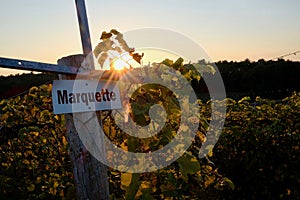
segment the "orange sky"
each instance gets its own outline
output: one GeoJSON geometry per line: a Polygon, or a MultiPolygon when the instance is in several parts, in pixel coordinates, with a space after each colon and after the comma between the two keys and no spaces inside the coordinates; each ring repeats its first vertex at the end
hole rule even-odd
{"type": "MultiPolygon", "coordinates": [[[[115,28],[122,32],[149,27],[154,27],[173,30],[190,38],[202,47],[213,61],[226,60],[234,60],[239,61],[248,58],[254,61],[260,59],[270,59],[300,50],[300,2],[296,0],[288,0],[284,1],[276,0],[247,0],[243,1],[233,0],[221,0],[215,1],[193,0],[186,1],[182,0],[175,1],[167,0],[139,1],[135,0],[123,1],[119,0],[109,1],[96,1],[86,0],[91,35],[93,46],[97,45],[101,32],[115,28]]],[[[75,8],[75,1],[61,1],[57,0],[47,1],[25,0],[27,1],[11,0],[2,2],[0,9],[1,32],[0,43],[0,57],[6,57],[53,63],[61,57],[82,52],[75,8]]],[[[300,60],[300,54],[285,57],[287,59],[300,60]]],[[[5,75],[16,72],[0,69],[0,75],[5,75]]]]}

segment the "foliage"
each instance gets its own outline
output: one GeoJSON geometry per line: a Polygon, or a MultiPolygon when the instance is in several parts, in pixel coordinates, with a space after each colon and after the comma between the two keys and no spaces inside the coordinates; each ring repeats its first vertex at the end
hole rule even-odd
{"type": "Polygon", "coordinates": [[[220,172],[232,180],[236,186],[236,190],[229,193],[225,199],[298,199],[300,195],[300,150],[300,93],[295,93],[290,97],[286,98],[279,102],[272,100],[268,100],[257,97],[253,103],[250,103],[251,99],[246,97],[238,101],[228,99],[228,112],[224,129],[217,145],[215,144],[213,160],[219,168],[220,172]]]}
{"type": "Polygon", "coordinates": [[[1,101],[0,106],[2,111],[1,120],[1,126],[4,127],[0,136],[1,141],[0,152],[0,199],[58,199],[69,196],[74,189],[72,177],[71,164],[68,157],[67,142],[64,134],[65,132],[63,116],[55,115],[52,113],[51,96],[51,85],[44,85],[40,87],[32,87],[25,96],[1,101]]]}
{"type": "MultiPolygon", "coordinates": [[[[169,85],[175,85],[179,92],[187,89],[183,81],[190,81],[194,80],[199,81],[201,78],[196,68],[200,67],[204,73],[214,73],[215,68],[208,64],[183,64],[183,59],[179,58],[176,62],[167,59],[160,63],[149,66],[144,66],[140,69],[133,69],[129,66],[130,70],[129,74],[135,78],[139,73],[145,74],[144,78],[151,77],[151,83],[147,84],[132,83],[124,81],[119,84],[122,98],[124,100],[123,107],[128,108],[128,113],[136,124],[142,126],[149,125],[149,129],[144,132],[155,131],[155,136],[144,138],[133,137],[125,133],[116,125],[111,111],[107,111],[103,120],[104,130],[111,141],[120,148],[127,151],[134,152],[152,152],[163,147],[172,141],[181,127],[186,132],[191,128],[186,124],[179,126],[183,122],[182,118],[201,124],[196,140],[198,141],[179,159],[167,168],[155,172],[138,174],[124,173],[120,173],[121,189],[125,190],[125,199],[133,199],[137,198],[141,199],[176,198],[196,198],[199,193],[194,193],[190,190],[192,186],[197,192],[201,191],[210,185],[214,184],[223,178],[216,170],[205,164],[200,165],[201,160],[198,157],[198,151],[194,149],[200,149],[205,132],[208,127],[207,123],[199,123],[199,121],[207,122],[207,119],[193,119],[191,113],[186,116],[182,114],[181,105],[179,105],[179,100],[185,103],[186,108],[192,113],[198,112],[199,106],[194,110],[188,106],[189,102],[190,94],[181,96],[175,93],[165,86],[158,84],[160,79],[164,81],[169,85]],[[150,109],[153,104],[158,104],[164,108],[167,114],[166,123],[162,128],[158,123],[151,122],[150,109]],[[125,103],[128,98],[130,103],[125,103]],[[184,77],[182,80],[177,77],[184,77]]],[[[110,63],[109,69],[114,69],[114,63],[121,59],[121,54],[131,55],[133,59],[139,63],[143,55],[134,54],[134,49],[129,47],[123,38],[122,34],[115,30],[111,30],[109,33],[103,32],[100,39],[101,41],[96,47],[93,52],[101,68],[106,68],[105,63],[110,63]],[[120,56],[110,57],[111,51],[120,56]]],[[[157,163],[156,160],[161,158],[153,158],[148,163],[144,163],[144,169],[149,168],[157,163]]],[[[173,151],[180,149],[186,139],[185,137],[181,137],[182,142],[173,147],[173,151]]],[[[106,159],[113,161],[118,158],[111,152],[107,152],[110,156],[106,159]]],[[[157,113],[154,117],[163,119],[164,117],[157,113]]],[[[198,104],[196,101],[191,104],[198,104]]],[[[193,133],[198,130],[192,130],[193,133]]],[[[140,135],[144,134],[139,132],[140,135]]]]}
{"type": "MultiPolygon", "coordinates": [[[[299,172],[300,164],[299,156],[300,142],[300,93],[296,93],[280,102],[257,98],[253,102],[250,98],[246,97],[238,101],[227,99],[227,105],[228,109],[225,126],[221,136],[210,157],[203,159],[198,159],[198,152],[205,137],[205,133],[210,117],[210,102],[204,103],[198,101],[202,116],[197,134],[193,143],[184,155],[171,165],[156,172],[137,174],[125,173],[109,169],[109,176],[111,199],[277,199],[298,199],[300,189],[300,176],[299,172]]],[[[51,95],[51,85],[46,85],[39,87],[34,87],[24,96],[1,101],[0,106],[1,110],[0,161],[0,199],[73,199],[74,187],[72,176],[72,168],[68,157],[67,142],[65,136],[64,119],[62,115],[56,115],[52,114],[51,95]]],[[[128,136],[115,126],[110,111],[105,111],[103,115],[104,130],[113,142],[126,150],[142,152],[153,151],[168,143],[173,137],[178,127],[178,121],[176,117],[170,116],[166,127],[158,134],[159,138],[155,140],[137,140],[128,136]]],[[[149,84],[139,88],[132,98],[131,103],[133,119],[140,124],[148,124],[149,106],[157,102],[174,109],[171,113],[175,113],[179,109],[178,104],[169,92],[170,99],[165,100],[164,95],[157,95],[158,86],[149,84]]],[[[191,81],[198,79],[198,74],[194,72],[191,64],[184,66],[180,60],[173,62],[166,60],[164,64],[180,71],[182,75],[191,77],[191,81]]]]}
{"type": "MultiPolygon", "coordinates": [[[[199,150],[205,137],[205,133],[208,127],[207,121],[210,119],[210,111],[209,106],[198,101],[199,107],[205,107],[207,119],[204,118],[200,119],[201,123],[194,142],[182,157],[169,166],[155,172],[138,174],[114,172],[120,178],[121,188],[125,191],[124,195],[125,199],[181,199],[200,198],[199,194],[205,192],[206,188],[211,187],[217,190],[229,190],[234,188],[233,183],[228,179],[220,175],[215,167],[208,162],[207,158],[201,160],[198,156],[199,150]],[[226,183],[222,185],[219,183],[226,183]]],[[[163,86],[155,83],[140,85],[136,84],[132,85],[125,82],[120,85],[120,91],[125,91],[125,97],[131,90],[135,91],[130,98],[130,106],[131,110],[129,114],[136,123],[141,126],[149,125],[150,121],[149,109],[154,104],[160,104],[166,111],[167,115],[166,124],[155,136],[147,138],[137,138],[123,133],[115,124],[110,111],[104,113],[105,116],[103,121],[104,129],[107,135],[114,144],[127,151],[134,152],[152,152],[163,147],[173,139],[179,129],[181,110],[177,99],[186,97],[179,97],[163,86]]],[[[200,78],[195,68],[192,64],[183,65],[183,59],[178,59],[175,63],[167,59],[160,64],[152,66],[147,66],[143,68],[143,72],[148,77],[160,77],[167,81],[173,82],[179,85],[180,91],[186,88],[180,88],[181,84],[176,78],[165,66],[175,69],[188,80],[200,78]]],[[[210,66],[203,66],[203,70],[211,71],[210,66]]],[[[194,121],[199,124],[199,119],[189,119],[194,121]]],[[[111,154],[112,159],[116,158],[111,154]]],[[[148,163],[144,163],[146,168],[148,163]]],[[[157,125],[152,124],[154,128],[157,125]]],[[[190,127],[185,126],[187,130],[190,127]]],[[[176,151],[176,148],[171,149],[176,151]]]]}

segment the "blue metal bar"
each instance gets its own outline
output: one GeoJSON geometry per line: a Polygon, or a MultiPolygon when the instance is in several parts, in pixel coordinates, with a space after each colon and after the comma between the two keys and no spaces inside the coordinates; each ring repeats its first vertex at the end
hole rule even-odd
{"type": "Polygon", "coordinates": [[[88,21],[86,10],[86,8],[84,0],[75,0],[77,12],[78,21],[80,30],[81,40],[82,44],[83,52],[86,57],[88,56],[88,54],[92,52],[92,49],[90,35],[88,21]]]}
{"type": "Polygon", "coordinates": [[[69,66],[65,66],[52,64],[36,62],[23,60],[7,58],[0,57],[0,67],[7,68],[16,69],[33,71],[44,72],[50,72],[62,74],[77,74],[78,69],[77,67],[69,66]]]}
{"type": "Polygon", "coordinates": [[[94,78],[98,78],[102,80],[113,81],[117,81],[121,78],[121,76],[124,81],[128,81],[134,83],[141,83],[141,79],[139,75],[141,69],[135,69],[128,72],[129,71],[120,71],[120,72],[112,70],[94,70],[87,72],[78,73],[78,68],[73,66],[69,66],[59,65],[44,63],[29,61],[16,59],[6,58],[0,57],[0,68],[5,68],[25,70],[43,72],[48,72],[60,74],[71,75],[75,75],[80,74],[81,78],[85,78],[86,77],[88,79],[92,77],[94,78]]]}

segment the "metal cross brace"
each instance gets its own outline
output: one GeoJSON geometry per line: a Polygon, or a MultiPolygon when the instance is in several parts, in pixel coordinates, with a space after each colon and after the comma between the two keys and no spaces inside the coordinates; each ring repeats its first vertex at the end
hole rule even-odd
{"type": "Polygon", "coordinates": [[[73,74],[73,75],[78,73],[78,69],[77,67],[69,66],[65,66],[52,64],[37,62],[23,60],[7,58],[0,57],[0,67],[5,68],[17,69],[24,70],[34,71],[43,72],[50,72],[54,73],[70,75],[73,74]]]}

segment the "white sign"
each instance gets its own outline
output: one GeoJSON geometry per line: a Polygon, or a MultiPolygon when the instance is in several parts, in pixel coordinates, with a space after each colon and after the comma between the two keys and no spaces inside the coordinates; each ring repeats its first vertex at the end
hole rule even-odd
{"type": "Polygon", "coordinates": [[[54,114],[70,113],[81,112],[85,112],[101,110],[122,109],[120,95],[118,87],[115,82],[111,82],[88,80],[55,80],[53,83],[52,93],[52,97],[54,114]]]}

